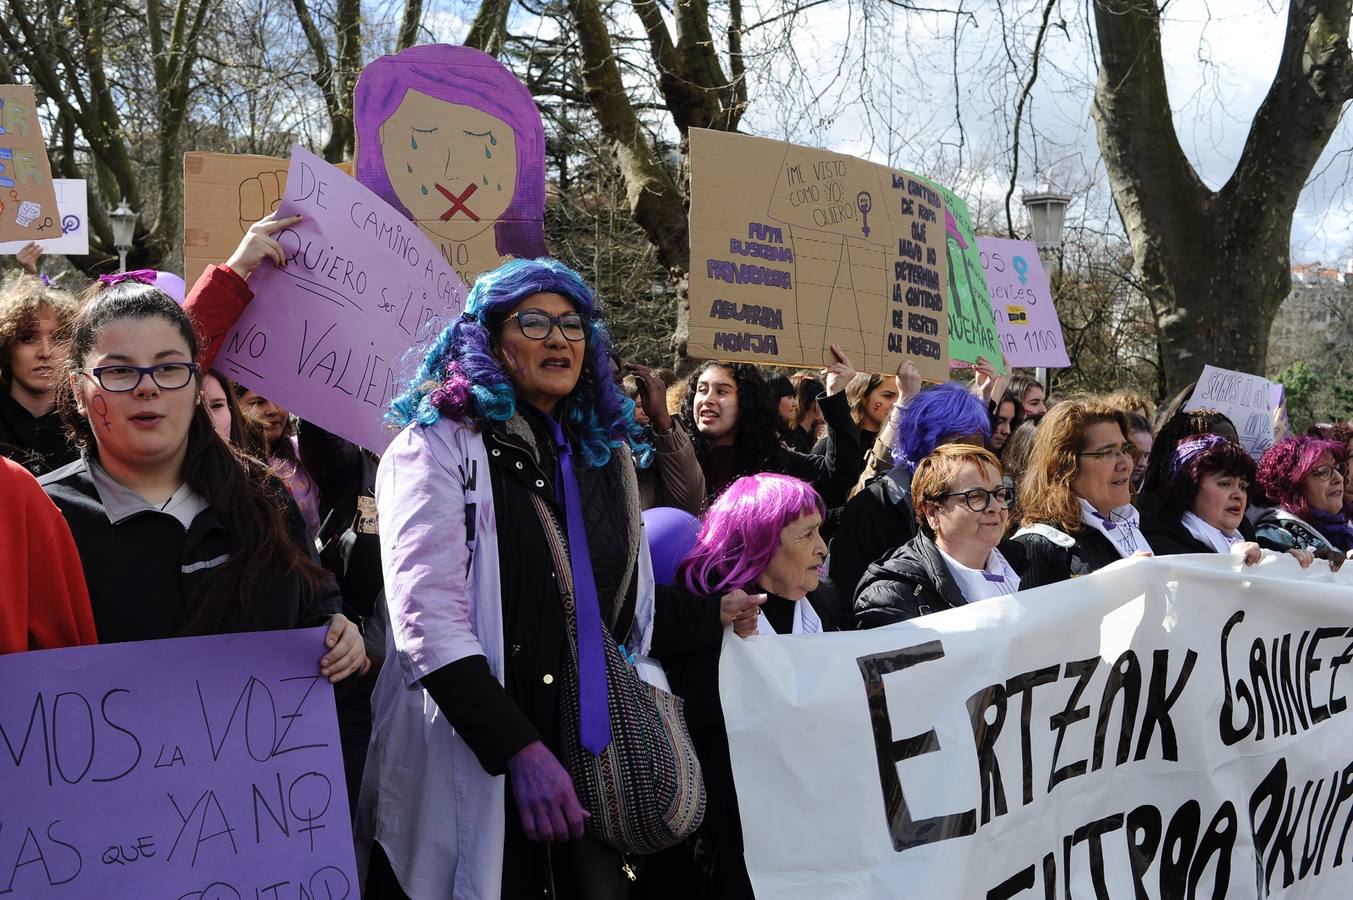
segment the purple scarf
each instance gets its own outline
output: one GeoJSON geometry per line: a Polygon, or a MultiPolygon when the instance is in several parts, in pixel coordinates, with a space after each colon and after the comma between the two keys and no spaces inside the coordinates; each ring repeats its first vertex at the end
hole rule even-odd
{"type": "Polygon", "coordinates": [[[1345,552],[1353,549],[1353,527],[1341,513],[1330,513],[1315,509],[1311,509],[1309,513],[1311,522],[1324,537],[1337,548],[1345,552]]]}

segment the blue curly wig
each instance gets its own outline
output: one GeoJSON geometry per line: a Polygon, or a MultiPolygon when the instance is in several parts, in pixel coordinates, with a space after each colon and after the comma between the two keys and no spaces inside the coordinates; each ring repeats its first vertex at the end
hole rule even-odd
{"type": "Polygon", "coordinates": [[[508,421],[516,412],[516,395],[512,382],[495,356],[496,333],[511,310],[532,293],[556,293],[568,298],[587,321],[587,347],[579,382],[561,407],[563,422],[587,467],[606,466],[613,450],[628,442],[641,468],[649,464],[653,453],[634,417],[634,403],[617,386],[611,358],[611,340],[592,290],[578,273],[554,258],[532,259],[513,259],[478,277],[468,296],[464,314],[447,325],[431,345],[406,390],[393,401],[385,419],[401,428],[413,423],[431,425],[443,416],[481,423],[508,421]]]}
{"type": "Polygon", "coordinates": [[[954,438],[979,433],[983,436],[983,445],[989,439],[991,430],[990,418],[981,400],[956,383],[951,382],[925,388],[905,404],[899,414],[894,460],[898,466],[910,471],[938,446],[954,438]]]}

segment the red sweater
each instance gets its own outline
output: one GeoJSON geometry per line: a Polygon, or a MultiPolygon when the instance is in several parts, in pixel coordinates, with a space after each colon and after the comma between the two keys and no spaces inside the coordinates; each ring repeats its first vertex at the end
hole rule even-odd
{"type": "Polygon", "coordinates": [[[30,473],[12,461],[0,457],[0,496],[3,500],[3,525],[0,529],[0,654],[98,643],[81,561],[66,521],[30,473]]]}
{"type": "Polygon", "coordinates": [[[207,268],[193,286],[184,303],[184,307],[194,324],[199,343],[198,363],[200,372],[205,372],[211,368],[225,338],[253,297],[253,293],[243,278],[226,265],[214,265],[207,268]]]}

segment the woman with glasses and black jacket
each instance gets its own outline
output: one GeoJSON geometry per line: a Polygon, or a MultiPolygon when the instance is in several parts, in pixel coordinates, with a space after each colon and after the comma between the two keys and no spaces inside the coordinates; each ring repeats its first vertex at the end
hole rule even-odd
{"type": "Polygon", "coordinates": [[[1003,471],[997,457],[987,449],[964,444],[940,445],[917,465],[910,489],[920,533],[888,557],[869,566],[858,587],[853,608],[860,628],[881,626],[1018,591],[1025,556],[1020,545],[1004,540],[1014,491],[1005,485],[1003,471]]]}
{"type": "Polygon", "coordinates": [[[1054,583],[1095,571],[1121,558],[1151,554],[1152,549],[1140,528],[1138,511],[1131,503],[1132,473],[1138,450],[1130,437],[1130,424],[1125,412],[1097,399],[1061,401],[1044,417],[1038,428],[1031,456],[1019,486],[1023,528],[1012,539],[1024,548],[1027,566],[1021,574],[1024,588],[1054,583]]]}

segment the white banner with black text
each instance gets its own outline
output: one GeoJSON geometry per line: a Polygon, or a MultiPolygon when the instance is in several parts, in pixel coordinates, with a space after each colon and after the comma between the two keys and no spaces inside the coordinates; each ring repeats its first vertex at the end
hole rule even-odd
{"type": "Polygon", "coordinates": [[[1254,568],[1222,554],[1125,560],[1089,576],[871,631],[805,636],[726,637],[720,665],[721,690],[751,878],[758,896],[780,900],[898,898],[997,900],[1353,897],[1353,564],[1335,574],[1322,562],[1303,572],[1292,558],[1268,555],[1254,568]]]}

